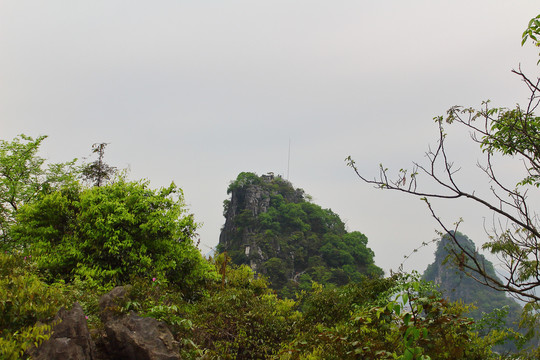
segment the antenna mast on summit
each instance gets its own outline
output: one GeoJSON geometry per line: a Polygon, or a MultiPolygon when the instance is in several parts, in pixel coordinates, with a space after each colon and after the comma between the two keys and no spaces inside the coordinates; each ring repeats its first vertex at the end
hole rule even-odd
{"type": "Polygon", "coordinates": [[[288,153],[288,157],[287,174],[287,180],[289,180],[290,161],[290,155],[291,145],[291,141],[289,137],[289,144],[288,153]]]}

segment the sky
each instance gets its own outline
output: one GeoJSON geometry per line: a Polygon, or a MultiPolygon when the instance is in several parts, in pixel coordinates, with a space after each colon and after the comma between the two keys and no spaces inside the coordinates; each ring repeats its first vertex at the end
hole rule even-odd
{"type": "MultiPolygon", "coordinates": [[[[0,0],[0,139],[9,140],[22,133],[32,136],[48,135],[39,154],[53,163],[88,157],[93,143],[109,143],[104,158],[110,164],[129,171],[131,179],[148,179],[155,189],[173,181],[184,190],[186,202],[201,226],[199,232],[203,254],[218,244],[227,186],[242,171],[280,174],[312,196],[314,202],[339,214],[350,231],[360,231],[367,236],[377,264],[387,272],[398,268],[408,253],[436,237],[437,224],[422,201],[411,196],[375,189],[359,180],[343,159],[351,155],[364,175],[375,178],[380,162],[393,171],[411,166],[413,160],[424,164],[427,147],[436,145],[438,131],[432,119],[454,105],[478,107],[486,99],[496,106],[512,106],[527,100],[527,89],[510,70],[519,67],[536,79],[538,52],[530,43],[521,47],[521,35],[530,19],[540,13],[538,0],[493,0],[281,1],[200,1],[164,0],[156,2],[128,0],[58,1],[0,0]]],[[[450,156],[462,170],[458,176],[464,187],[481,192],[490,186],[475,166],[481,158],[466,132],[451,128],[448,142],[450,156]]],[[[449,225],[463,217],[462,231],[479,246],[487,240],[484,226],[494,219],[483,208],[462,200],[433,203],[437,211],[449,225]]],[[[422,248],[406,261],[403,269],[423,271],[434,259],[435,245],[422,248]]],[[[515,159],[500,163],[500,172],[510,178],[521,170],[515,159]]]]}

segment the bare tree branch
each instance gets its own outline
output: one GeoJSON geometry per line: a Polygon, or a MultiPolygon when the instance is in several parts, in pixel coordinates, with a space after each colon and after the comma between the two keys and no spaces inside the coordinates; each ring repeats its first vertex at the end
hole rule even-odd
{"type": "Polygon", "coordinates": [[[380,165],[379,178],[369,179],[362,175],[351,156],[345,159],[361,180],[378,188],[397,191],[422,198],[426,203],[431,214],[444,231],[453,241],[456,246],[453,253],[453,258],[457,265],[478,282],[497,290],[504,291],[529,302],[538,302],[540,298],[534,291],[540,284],[540,229],[536,213],[532,211],[527,199],[529,185],[540,187],[540,118],[534,116],[533,111],[540,105],[540,78],[533,82],[520,69],[512,71],[519,76],[531,92],[525,111],[519,106],[511,110],[504,108],[491,108],[488,101],[483,103],[479,110],[455,106],[449,109],[446,118],[440,117],[435,118],[439,129],[437,147],[426,152],[428,163],[424,165],[414,162],[411,171],[401,169],[395,181],[389,177],[389,170],[380,165]],[[462,246],[455,238],[460,222],[451,230],[437,215],[429,199],[449,199],[467,198],[493,212],[499,219],[498,226],[489,231],[489,241],[482,246],[497,256],[505,268],[506,274],[502,274],[502,280],[488,272],[478,252],[462,246]],[[446,150],[444,123],[462,125],[470,131],[471,139],[479,145],[485,156],[485,165],[477,164],[491,184],[490,188],[493,199],[478,195],[473,191],[463,190],[455,175],[461,170],[455,167],[446,150]],[[496,151],[504,156],[519,156],[525,165],[525,180],[509,187],[495,171],[493,156],[496,151]],[[417,180],[420,174],[425,175],[440,188],[436,191],[421,191],[417,180]],[[500,219],[506,219],[506,224],[501,224],[500,219]]]}

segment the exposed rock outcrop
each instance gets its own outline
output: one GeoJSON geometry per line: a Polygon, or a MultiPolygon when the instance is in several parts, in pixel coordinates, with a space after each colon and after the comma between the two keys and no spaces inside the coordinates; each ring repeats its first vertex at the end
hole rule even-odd
{"type": "Polygon", "coordinates": [[[230,188],[231,197],[224,215],[226,219],[220,237],[219,242],[224,249],[235,248],[241,247],[250,266],[254,270],[258,270],[262,262],[269,259],[259,246],[255,236],[259,231],[248,224],[240,228],[236,220],[240,216],[252,218],[256,218],[261,214],[266,212],[270,205],[270,196],[276,193],[266,186],[274,181],[274,177],[272,174],[264,175],[252,182],[249,180],[239,188],[236,189],[230,188]],[[240,244],[234,243],[240,241],[240,244]]]}
{"type": "Polygon", "coordinates": [[[72,309],[68,311],[64,308],[60,309],[55,318],[55,323],[57,323],[53,328],[53,332],[49,340],[45,341],[39,348],[30,351],[31,359],[42,360],[63,360],[67,359],[74,360],[92,360],[96,359],[95,350],[95,346],[92,340],[88,329],[86,319],[82,307],[76,302],[72,309]]]}
{"type": "MultiPolygon", "coordinates": [[[[508,305],[513,308],[519,310],[519,307],[515,301],[505,296],[504,292],[499,292],[489,287],[482,285],[466,274],[467,267],[461,267],[455,262],[456,258],[466,262],[471,262],[464,256],[462,251],[454,242],[449,235],[444,235],[438,244],[435,254],[435,261],[427,267],[423,276],[425,280],[432,281],[439,286],[442,293],[449,301],[462,301],[466,303],[475,303],[479,310],[471,312],[473,316],[480,316],[482,312],[491,312],[493,308],[508,305]]],[[[484,266],[489,276],[493,278],[498,278],[492,262],[477,252],[475,243],[465,235],[457,232],[455,238],[463,248],[472,254],[476,254],[477,261],[484,266]]]]}
{"type": "Polygon", "coordinates": [[[144,360],[180,360],[177,343],[174,339],[173,335],[165,324],[149,317],[141,317],[131,313],[124,317],[110,321],[105,326],[107,337],[106,347],[110,356],[115,359],[144,360]]]}
{"type": "Polygon", "coordinates": [[[149,360],[173,360],[180,359],[177,344],[171,332],[165,324],[152,318],[141,317],[132,312],[126,316],[120,313],[120,309],[124,303],[128,300],[129,294],[130,286],[119,286],[101,297],[99,303],[101,313],[100,314],[105,330],[105,337],[100,343],[110,359],[149,360]]]}
{"type": "Polygon", "coordinates": [[[155,319],[147,317],[141,317],[133,312],[127,315],[120,312],[123,303],[128,300],[129,292],[129,287],[117,287],[110,292],[102,296],[99,302],[100,308],[100,316],[104,325],[104,331],[97,334],[96,343],[92,340],[82,307],[77,303],[68,311],[62,307],[55,318],[55,325],[50,339],[44,342],[39,348],[30,350],[29,354],[33,359],[44,360],[180,360],[178,344],[166,324],[155,319]]]}
{"type": "Polygon", "coordinates": [[[118,316],[123,303],[127,301],[129,291],[132,286],[128,285],[126,286],[118,286],[116,287],[108,293],[101,296],[99,301],[100,313],[100,317],[103,323],[106,323],[112,319],[118,316]]]}
{"type": "MultiPolygon", "coordinates": [[[[271,191],[260,184],[244,184],[241,189],[230,189],[231,198],[224,215],[226,219],[221,233],[219,242],[225,246],[231,245],[234,235],[238,231],[238,227],[235,221],[236,217],[242,213],[247,213],[252,217],[256,217],[260,214],[266,212],[270,204],[270,199],[271,191]]],[[[246,244],[250,243],[250,235],[254,230],[249,226],[242,228],[242,237],[246,244]]],[[[265,178],[267,182],[271,182],[273,178],[265,178]]]]}

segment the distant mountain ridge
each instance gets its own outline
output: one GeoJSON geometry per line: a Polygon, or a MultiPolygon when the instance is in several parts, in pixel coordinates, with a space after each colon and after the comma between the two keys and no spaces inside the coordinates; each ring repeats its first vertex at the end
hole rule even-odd
{"type": "MultiPolygon", "coordinates": [[[[480,283],[465,274],[449,257],[451,250],[458,248],[447,234],[439,241],[435,255],[435,259],[433,263],[428,266],[423,275],[423,280],[432,281],[438,285],[443,296],[450,302],[461,301],[467,304],[472,304],[477,308],[470,312],[470,316],[476,320],[480,319],[484,313],[489,313],[496,309],[508,307],[508,314],[505,322],[506,326],[519,330],[517,325],[522,310],[521,306],[514,300],[506,296],[506,293],[498,291],[480,283]]],[[[455,233],[456,238],[464,248],[474,250],[475,246],[474,242],[464,235],[458,232],[455,233]]],[[[482,255],[479,255],[479,261],[484,264],[489,276],[497,277],[496,273],[492,263],[482,255]]],[[[511,344],[502,349],[509,350],[515,349],[511,344]]]]}
{"type": "Polygon", "coordinates": [[[362,276],[383,276],[383,271],[373,263],[374,252],[367,247],[367,237],[359,232],[346,232],[344,223],[336,213],[312,203],[302,189],[294,188],[290,182],[271,173],[260,176],[250,172],[242,172],[229,186],[227,192],[231,198],[224,201],[224,215],[226,220],[221,232],[218,248],[218,253],[227,252],[235,264],[247,264],[254,270],[268,277],[273,288],[284,296],[292,296],[296,290],[311,287],[312,280],[325,284],[344,285],[351,281],[359,280],[362,276]]]}
{"type": "MultiPolygon", "coordinates": [[[[496,308],[507,305],[514,309],[519,310],[520,306],[512,299],[508,298],[504,293],[495,290],[479,283],[467,275],[462,271],[448,258],[451,249],[457,247],[448,236],[444,236],[438,244],[435,254],[435,261],[427,267],[423,276],[425,280],[432,281],[440,286],[440,290],[447,299],[451,301],[461,300],[466,303],[472,303],[477,306],[479,312],[489,312],[496,308]]],[[[458,232],[455,236],[461,245],[472,250],[476,249],[473,241],[466,236],[458,232]]],[[[492,263],[483,256],[479,254],[479,259],[484,264],[489,275],[495,277],[497,276],[492,263]]]]}

